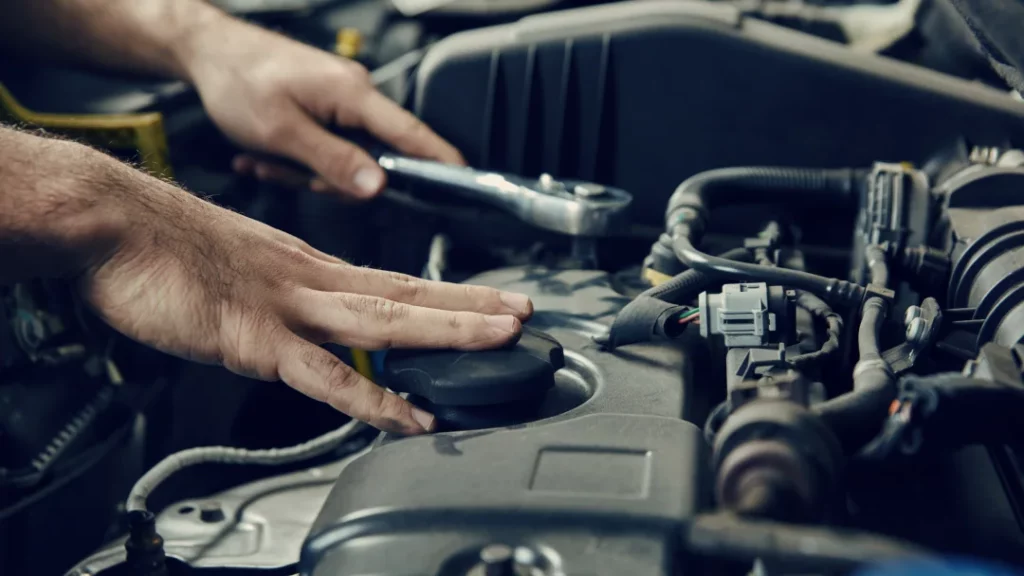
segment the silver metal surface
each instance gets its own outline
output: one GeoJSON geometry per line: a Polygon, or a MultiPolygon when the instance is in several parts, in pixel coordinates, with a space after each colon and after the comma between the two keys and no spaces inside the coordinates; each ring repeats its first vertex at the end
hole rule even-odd
{"type": "Polygon", "coordinates": [[[912,344],[920,344],[926,335],[926,324],[922,318],[918,317],[913,319],[907,327],[906,330],[906,340],[912,344]]]}
{"type": "MultiPolygon", "coordinates": [[[[297,563],[302,543],[342,469],[365,451],[330,464],[243,485],[204,499],[178,502],[161,512],[157,518],[157,531],[165,540],[165,550],[168,557],[178,559],[194,568],[285,569],[297,563]],[[209,513],[216,508],[224,515],[209,513]]],[[[124,540],[120,539],[89,557],[67,572],[66,576],[91,576],[125,562],[124,540]]]]}
{"type": "Polygon", "coordinates": [[[431,184],[470,199],[484,202],[513,214],[523,221],[540,228],[572,236],[600,237],[606,235],[624,226],[632,197],[625,191],[592,183],[567,180],[559,181],[546,174],[535,180],[511,175],[398,156],[383,155],[377,161],[388,173],[416,181],[431,184]]]}
{"type": "Polygon", "coordinates": [[[607,188],[600,184],[588,183],[582,183],[574,186],[573,191],[575,196],[582,198],[594,198],[602,196],[607,192],[607,188]]]}
{"type": "Polygon", "coordinates": [[[905,313],[904,322],[904,326],[908,327],[914,319],[921,318],[922,310],[919,306],[913,305],[908,307],[905,313]]]}

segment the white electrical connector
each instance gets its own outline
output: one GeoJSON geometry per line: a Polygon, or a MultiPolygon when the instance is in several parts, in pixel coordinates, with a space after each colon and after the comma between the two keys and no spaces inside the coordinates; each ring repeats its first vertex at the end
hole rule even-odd
{"type": "Polygon", "coordinates": [[[777,331],[777,321],[776,314],[769,311],[769,290],[766,283],[725,284],[720,294],[701,293],[699,297],[701,335],[705,337],[712,335],[723,335],[726,347],[759,347],[768,345],[770,333],[777,331]]]}

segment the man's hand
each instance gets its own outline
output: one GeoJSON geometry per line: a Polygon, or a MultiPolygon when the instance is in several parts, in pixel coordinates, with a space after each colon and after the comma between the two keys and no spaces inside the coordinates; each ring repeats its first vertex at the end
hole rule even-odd
{"type": "Polygon", "coordinates": [[[359,64],[301,44],[264,30],[232,22],[193,37],[187,69],[212,119],[228,137],[248,149],[280,155],[309,166],[318,176],[312,179],[280,165],[244,155],[235,160],[235,170],[254,173],[257,177],[307,185],[318,192],[334,189],[354,198],[368,198],[380,191],[386,178],[374,159],[357,146],[330,133],[328,126],[362,128],[404,153],[464,165],[462,155],[419,120],[375,89],[366,70],[359,64]]]}
{"type": "Polygon", "coordinates": [[[396,347],[451,347],[468,350],[496,347],[514,340],[533,309],[527,297],[489,288],[432,282],[396,274],[351,266],[291,236],[197,198],[173,186],[133,170],[104,155],[76,144],[52,141],[0,128],[0,248],[0,269],[12,270],[15,263],[26,278],[42,274],[78,276],[83,296],[111,326],[134,339],[185,359],[222,364],[234,372],[265,380],[281,380],[304,393],[383,430],[414,434],[431,430],[434,418],[368,381],[318,345],[329,342],[369,349],[396,347]]]}
{"type": "Polygon", "coordinates": [[[385,180],[383,171],[364,151],[329,132],[331,125],[363,129],[402,152],[450,163],[465,163],[458,151],[406,111],[373,88],[366,70],[359,64],[307,46],[233,18],[199,0],[15,0],[4,5],[6,18],[0,21],[0,45],[10,44],[26,53],[67,59],[101,67],[160,74],[188,81],[196,87],[211,118],[224,133],[241,146],[257,152],[283,156],[311,168],[317,175],[312,178],[278,164],[247,155],[236,158],[234,169],[262,178],[309,186],[316,191],[336,190],[351,198],[369,198],[381,190],[385,180]]]}

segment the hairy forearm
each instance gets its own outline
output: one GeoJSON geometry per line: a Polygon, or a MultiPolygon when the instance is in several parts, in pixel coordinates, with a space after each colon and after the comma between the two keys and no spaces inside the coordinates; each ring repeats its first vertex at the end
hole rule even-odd
{"type": "Polygon", "coordinates": [[[190,80],[190,67],[200,44],[210,42],[226,28],[246,28],[245,24],[233,19],[201,0],[8,0],[4,5],[4,18],[0,19],[0,42],[14,45],[31,53],[75,63],[190,80]]]}
{"type": "Polygon", "coordinates": [[[126,226],[124,194],[130,186],[132,170],[112,158],[82,145],[0,127],[0,282],[6,283],[37,277],[70,277],[101,260],[115,249],[126,226]]]}

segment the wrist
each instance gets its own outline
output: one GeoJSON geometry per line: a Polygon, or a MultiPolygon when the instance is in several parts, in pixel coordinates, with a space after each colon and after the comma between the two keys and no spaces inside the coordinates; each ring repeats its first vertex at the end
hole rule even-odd
{"type": "Polygon", "coordinates": [[[174,44],[173,57],[178,77],[198,88],[204,77],[210,74],[226,74],[225,61],[242,57],[251,52],[252,38],[266,32],[203,3],[203,9],[196,11],[192,22],[174,44]]]}
{"type": "Polygon", "coordinates": [[[131,169],[110,156],[84,145],[71,142],[57,142],[56,147],[67,160],[67,169],[61,174],[43,180],[38,184],[44,195],[53,198],[52,219],[36,215],[41,226],[46,228],[41,235],[54,238],[56,244],[74,256],[69,274],[75,274],[110,257],[124,242],[130,229],[129,204],[126,200],[131,193],[129,180],[131,169]]]}
{"type": "Polygon", "coordinates": [[[0,280],[7,281],[24,278],[74,275],[113,252],[123,239],[127,226],[125,206],[119,201],[110,183],[120,165],[113,159],[80,144],[45,138],[22,132],[0,128],[0,247],[4,248],[0,253],[0,280]]]}

